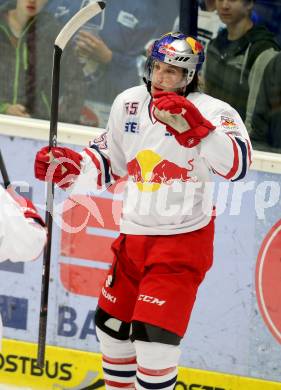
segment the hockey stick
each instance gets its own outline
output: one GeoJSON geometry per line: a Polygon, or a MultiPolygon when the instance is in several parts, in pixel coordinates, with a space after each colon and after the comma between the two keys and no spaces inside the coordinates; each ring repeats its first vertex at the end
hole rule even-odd
{"type": "Polygon", "coordinates": [[[6,168],[5,163],[2,156],[1,149],[0,151],[0,170],[2,175],[4,187],[7,188],[10,184],[10,182],[8,174],[6,168]]]}
{"type": "MultiPolygon", "coordinates": [[[[60,63],[62,54],[65,47],[71,38],[82,25],[99,13],[105,8],[105,4],[102,0],[95,3],[91,3],[87,6],[83,8],[69,20],[67,24],[63,28],[55,40],[53,62],[52,85],[51,115],[50,120],[49,147],[50,150],[57,145],[57,131],[58,115],[59,95],[60,73],[60,63]]],[[[37,363],[40,368],[44,367],[47,325],[48,303],[50,268],[51,254],[52,232],[53,220],[52,216],[53,212],[54,184],[49,182],[48,181],[47,190],[46,213],[46,224],[48,232],[48,240],[44,250],[42,274],[41,297],[40,314],[39,325],[38,344],[37,363]]]]}

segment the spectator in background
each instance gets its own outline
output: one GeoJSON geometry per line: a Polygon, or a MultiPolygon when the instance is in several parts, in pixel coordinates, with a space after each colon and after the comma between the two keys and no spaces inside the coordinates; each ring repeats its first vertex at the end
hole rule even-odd
{"type": "MultiPolygon", "coordinates": [[[[220,30],[225,27],[218,15],[216,8],[215,0],[198,0],[198,9],[197,32],[197,38],[206,50],[207,45],[212,38],[215,38],[220,30]]],[[[173,28],[174,31],[180,31],[179,15],[175,21],[173,28]]]]}
{"type": "Polygon", "coordinates": [[[253,116],[252,121],[252,129],[250,134],[254,147],[258,150],[262,150],[281,153],[281,53],[279,52],[268,64],[264,72],[264,76],[261,83],[253,116]]]}
{"type": "Polygon", "coordinates": [[[274,33],[280,46],[281,44],[281,22],[280,24],[281,16],[281,4],[280,0],[272,0],[268,1],[264,0],[256,0],[255,8],[255,12],[257,23],[261,23],[265,25],[268,29],[274,33]]]}
{"type": "MultiPolygon", "coordinates": [[[[152,38],[157,38],[164,32],[171,29],[174,21],[179,12],[179,0],[169,1],[171,0],[107,0],[105,11],[81,29],[74,41],[75,46],[88,84],[86,104],[84,110],[83,122],[101,127],[105,127],[112,103],[116,95],[125,89],[140,83],[137,65],[137,60],[143,52],[146,43],[152,38]]],[[[81,6],[86,6],[89,0],[78,1],[68,0],[51,0],[47,8],[60,20],[65,22],[77,12],[81,6]]]]}
{"type": "MultiPolygon", "coordinates": [[[[0,67],[1,86],[0,95],[0,113],[24,117],[33,117],[43,119],[49,119],[51,94],[51,84],[53,53],[53,46],[56,36],[62,27],[54,17],[43,10],[47,0],[18,0],[15,2],[8,2],[0,16],[0,54],[1,58],[0,67]]],[[[76,56],[68,54],[68,60],[62,59],[62,73],[64,77],[62,81],[62,96],[60,107],[60,120],[70,122],[79,121],[83,99],[81,95],[83,90],[82,73],[79,68],[75,66],[76,56]],[[68,65],[70,60],[72,65],[68,65]],[[79,80],[79,70],[81,75],[79,80]]]]}
{"type": "Polygon", "coordinates": [[[251,123],[251,119],[261,78],[265,67],[274,54],[279,47],[272,33],[267,30],[264,26],[254,24],[251,18],[251,15],[254,4],[254,0],[216,0],[216,5],[219,16],[222,21],[226,26],[208,46],[207,51],[206,65],[204,69],[205,92],[219,99],[224,100],[234,107],[239,113],[247,125],[251,123]]]}
{"type": "Polygon", "coordinates": [[[2,0],[1,4],[0,5],[0,13],[1,13],[10,9],[12,9],[16,7],[16,0],[2,0]]]}
{"type": "Polygon", "coordinates": [[[199,0],[198,3],[199,6],[198,11],[198,21],[197,36],[198,40],[202,43],[205,48],[210,40],[216,37],[219,31],[225,27],[224,23],[221,20],[218,15],[216,8],[216,0],[199,0]]]}

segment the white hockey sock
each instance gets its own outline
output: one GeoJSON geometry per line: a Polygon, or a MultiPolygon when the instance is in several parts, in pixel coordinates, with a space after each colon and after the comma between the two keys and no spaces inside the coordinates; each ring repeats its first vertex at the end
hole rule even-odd
{"type": "Polygon", "coordinates": [[[107,390],[126,389],[135,389],[134,385],[136,372],[136,366],[137,366],[135,357],[127,358],[114,359],[103,355],[102,361],[105,383],[107,390]]]}
{"type": "Polygon", "coordinates": [[[102,361],[106,390],[135,389],[135,383],[137,363],[136,362],[135,350],[133,344],[130,340],[120,340],[113,338],[97,327],[95,328],[100,342],[100,348],[103,356],[102,361]]]}
{"type": "Polygon", "coordinates": [[[136,384],[135,385],[137,390],[172,390],[176,384],[177,376],[177,368],[180,355],[180,347],[156,342],[147,342],[136,340],[135,339],[134,344],[136,350],[138,367],[137,368],[136,384]]]}
{"type": "Polygon", "coordinates": [[[177,375],[177,367],[172,367],[165,369],[158,370],[148,369],[138,366],[137,370],[137,374],[136,389],[141,390],[156,389],[160,390],[164,389],[166,390],[173,389],[176,383],[177,375]]]}

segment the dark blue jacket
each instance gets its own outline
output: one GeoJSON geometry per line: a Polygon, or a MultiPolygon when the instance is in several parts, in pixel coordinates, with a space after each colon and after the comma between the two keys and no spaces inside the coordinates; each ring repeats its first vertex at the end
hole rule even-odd
{"type": "Polygon", "coordinates": [[[280,154],[281,146],[281,53],[278,53],[269,63],[266,68],[257,99],[256,105],[252,120],[252,128],[251,139],[255,148],[258,149],[275,152],[277,150],[280,154]]]}

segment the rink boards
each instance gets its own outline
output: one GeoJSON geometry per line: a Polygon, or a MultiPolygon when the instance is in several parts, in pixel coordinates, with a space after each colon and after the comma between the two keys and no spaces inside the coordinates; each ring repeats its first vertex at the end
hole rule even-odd
{"type": "MultiPolygon", "coordinates": [[[[281,165],[276,155],[269,160],[264,156],[253,164],[254,168],[247,177],[241,199],[237,195],[238,186],[218,180],[219,199],[217,210],[215,250],[215,261],[198,293],[197,300],[187,332],[182,344],[181,366],[190,367],[187,377],[180,376],[178,386],[184,389],[229,390],[275,389],[281,380],[281,294],[280,284],[281,266],[281,165]],[[277,382],[270,384],[245,377],[277,382]],[[208,372],[223,372],[231,375],[212,374],[208,372]]],[[[77,388],[87,375],[87,359],[92,359],[99,350],[94,327],[94,316],[100,288],[112,259],[110,245],[118,234],[118,219],[122,198],[118,194],[113,198],[112,193],[105,193],[91,198],[98,208],[105,223],[104,227],[99,226],[94,218],[90,218],[86,226],[75,235],[62,228],[59,220],[55,222],[53,236],[47,340],[48,345],[55,346],[49,359],[60,359],[57,364],[51,364],[46,376],[34,368],[35,351],[25,360],[26,352],[13,345],[5,354],[16,355],[0,361],[0,378],[15,379],[15,384],[31,385],[31,383],[20,383],[33,367],[31,378],[41,384],[42,380],[53,381],[55,386],[57,378],[62,377],[56,388],[77,388]]],[[[4,324],[4,335],[7,339],[30,343],[37,343],[42,264],[42,258],[34,262],[22,264],[1,263],[0,268],[0,308],[4,324]]],[[[35,180],[33,174],[34,154],[47,142],[18,136],[25,136],[24,123],[30,127],[31,120],[21,120],[15,136],[0,136],[1,148],[11,179],[24,181],[28,185],[23,188],[36,204],[43,218],[46,196],[44,183],[35,180]]],[[[55,194],[55,204],[63,213],[66,221],[78,225],[84,217],[83,207],[75,207],[67,213],[63,211],[67,203],[67,195],[56,189],[55,194]]],[[[60,129],[59,133],[64,135],[63,144],[86,143],[83,138],[90,138],[92,130],[85,134],[77,128],[71,133],[60,129]],[[75,141],[70,135],[80,138],[75,141]]],[[[34,127],[34,136],[41,138],[43,132],[48,135],[47,128],[36,123],[34,127]]],[[[100,378],[96,362],[89,361],[94,382],[100,378]]],[[[14,132],[16,126],[7,124],[7,128],[14,132]]]]}
{"type": "MultiPolygon", "coordinates": [[[[100,354],[48,346],[46,352],[46,361],[44,370],[36,367],[37,345],[13,340],[4,340],[2,354],[0,354],[0,384],[5,384],[29,387],[33,390],[69,389],[76,390],[104,389],[104,382],[102,374],[101,358],[100,354]]],[[[182,390],[281,390],[281,383],[260,380],[221,373],[204,371],[190,368],[180,367],[177,383],[175,389],[182,390]]]]}

